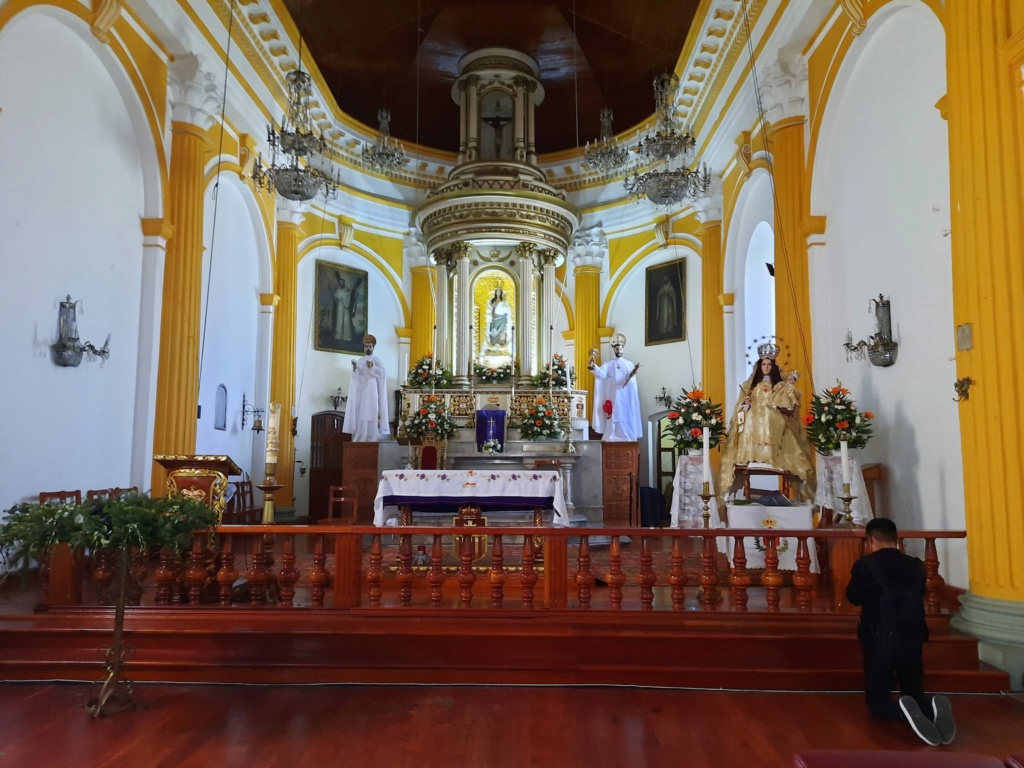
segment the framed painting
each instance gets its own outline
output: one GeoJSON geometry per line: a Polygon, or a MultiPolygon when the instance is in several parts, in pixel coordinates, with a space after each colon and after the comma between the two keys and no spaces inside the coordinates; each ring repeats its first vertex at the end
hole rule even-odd
{"type": "Polygon", "coordinates": [[[314,348],[318,350],[359,355],[363,353],[362,339],[367,329],[368,285],[368,275],[366,271],[325,261],[317,260],[315,266],[315,285],[314,302],[316,317],[314,348]]]}
{"type": "Polygon", "coordinates": [[[686,339],[686,313],[685,298],[686,292],[685,269],[685,258],[672,261],[647,268],[645,278],[645,346],[682,341],[686,339]]]}

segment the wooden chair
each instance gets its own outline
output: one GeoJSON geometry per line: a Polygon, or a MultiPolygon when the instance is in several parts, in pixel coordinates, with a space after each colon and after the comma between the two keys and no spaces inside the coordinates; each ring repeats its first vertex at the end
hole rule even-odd
{"type": "Polygon", "coordinates": [[[434,470],[442,470],[446,468],[446,462],[447,440],[439,440],[435,434],[427,434],[421,440],[420,444],[415,447],[415,461],[417,469],[434,470]]]}
{"type": "Polygon", "coordinates": [[[222,520],[223,524],[247,525],[259,524],[262,510],[257,508],[254,500],[253,483],[249,480],[242,480],[230,483],[235,487],[235,492],[229,501],[222,520]]]}
{"type": "Polygon", "coordinates": [[[107,500],[119,497],[116,491],[119,489],[111,488],[99,489],[88,490],[86,493],[86,501],[101,500],[107,500]]]}
{"type": "Polygon", "coordinates": [[[321,523],[331,525],[353,525],[357,524],[358,508],[358,496],[355,486],[331,486],[329,490],[328,503],[328,516],[321,523]],[[346,513],[346,503],[349,507],[346,513]]]}
{"type": "Polygon", "coordinates": [[[39,492],[39,504],[53,503],[62,504],[73,504],[78,505],[82,503],[82,498],[81,491],[77,490],[73,491],[63,491],[39,492]]]}
{"type": "Polygon", "coordinates": [[[112,489],[115,499],[125,495],[130,494],[139,494],[138,486],[131,486],[129,487],[120,487],[112,489]]]}

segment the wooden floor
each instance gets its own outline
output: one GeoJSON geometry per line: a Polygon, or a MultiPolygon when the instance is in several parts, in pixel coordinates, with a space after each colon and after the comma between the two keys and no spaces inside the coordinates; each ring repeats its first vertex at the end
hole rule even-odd
{"type": "Polygon", "coordinates": [[[954,745],[928,748],[905,725],[870,719],[859,694],[731,692],[641,688],[408,686],[177,686],[162,684],[137,686],[144,707],[95,721],[81,709],[92,690],[85,685],[0,683],[0,766],[64,768],[162,767],[307,766],[375,765],[397,768],[596,766],[790,766],[795,752],[811,749],[840,748],[979,753],[998,757],[1024,752],[1024,700],[1010,695],[951,695],[959,731],[954,745]]]}

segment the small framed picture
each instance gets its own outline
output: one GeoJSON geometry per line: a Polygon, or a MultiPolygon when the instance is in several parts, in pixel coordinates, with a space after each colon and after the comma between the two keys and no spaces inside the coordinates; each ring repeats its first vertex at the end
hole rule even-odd
{"type": "Polygon", "coordinates": [[[365,271],[325,261],[316,260],[315,287],[316,325],[314,341],[314,348],[318,350],[359,355],[363,353],[362,340],[367,328],[368,286],[368,275],[365,271]]]}
{"type": "Polygon", "coordinates": [[[646,268],[645,285],[645,346],[682,341],[686,339],[686,314],[685,297],[686,293],[685,270],[685,258],[646,268]]]}

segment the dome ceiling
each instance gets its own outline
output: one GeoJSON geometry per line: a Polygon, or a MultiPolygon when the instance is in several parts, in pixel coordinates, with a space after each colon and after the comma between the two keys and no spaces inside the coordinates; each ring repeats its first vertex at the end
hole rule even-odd
{"type": "Polygon", "coordinates": [[[579,146],[599,136],[599,110],[606,105],[614,109],[615,131],[622,131],[648,118],[654,111],[652,80],[655,74],[674,68],[700,0],[581,0],[531,4],[481,0],[286,0],[286,5],[303,36],[303,40],[344,113],[375,128],[378,108],[387,107],[392,113],[391,132],[399,139],[453,152],[458,150],[458,110],[449,93],[462,55],[484,47],[509,47],[530,55],[539,63],[546,97],[537,111],[536,146],[542,154],[579,146]]]}

